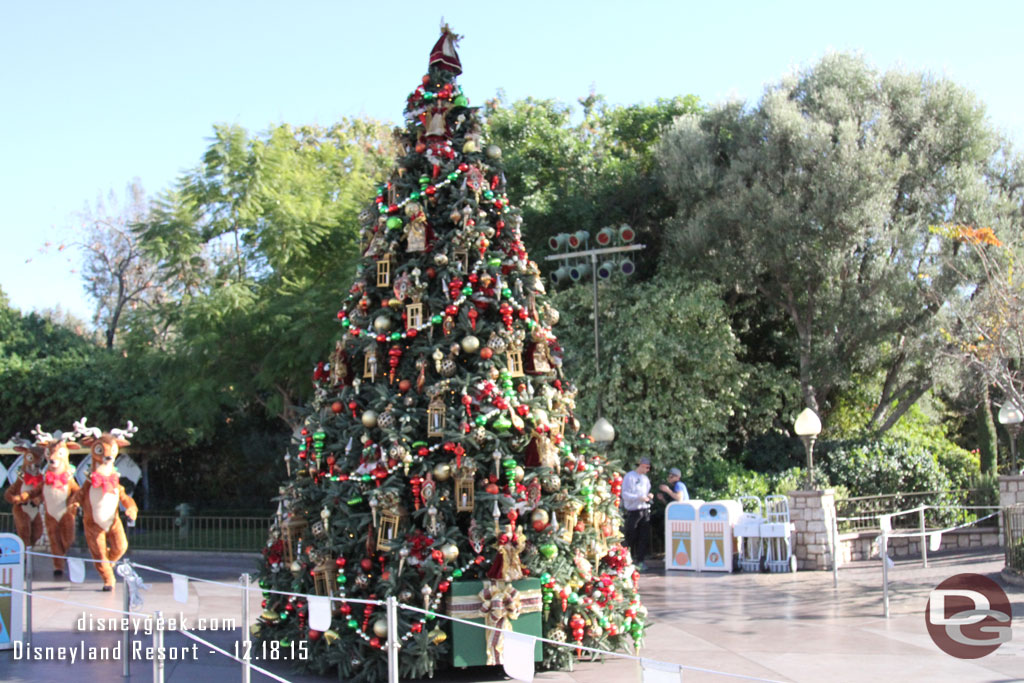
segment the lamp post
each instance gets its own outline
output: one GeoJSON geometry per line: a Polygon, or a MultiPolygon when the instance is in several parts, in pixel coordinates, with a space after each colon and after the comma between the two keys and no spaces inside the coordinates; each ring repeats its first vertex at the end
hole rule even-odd
{"type": "Polygon", "coordinates": [[[1024,413],[1011,401],[1006,401],[1001,407],[998,413],[997,419],[1006,429],[1010,437],[1011,455],[1011,471],[1019,473],[1020,471],[1017,461],[1016,442],[1018,434],[1021,428],[1021,423],[1024,422],[1024,413]]]}
{"type": "Polygon", "coordinates": [[[807,482],[808,490],[813,490],[814,485],[813,470],[813,449],[814,443],[822,428],[820,420],[814,411],[809,408],[805,408],[797,417],[794,424],[794,431],[800,437],[804,444],[806,452],[808,473],[807,478],[807,482]]]}

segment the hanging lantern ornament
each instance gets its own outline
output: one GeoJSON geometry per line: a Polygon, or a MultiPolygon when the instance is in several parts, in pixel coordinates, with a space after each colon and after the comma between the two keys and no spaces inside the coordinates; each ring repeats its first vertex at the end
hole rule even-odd
{"type": "Polygon", "coordinates": [[[455,483],[455,488],[456,508],[458,512],[470,511],[474,510],[475,484],[475,480],[476,466],[474,461],[467,459],[465,463],[456,470],[455,483]]]}

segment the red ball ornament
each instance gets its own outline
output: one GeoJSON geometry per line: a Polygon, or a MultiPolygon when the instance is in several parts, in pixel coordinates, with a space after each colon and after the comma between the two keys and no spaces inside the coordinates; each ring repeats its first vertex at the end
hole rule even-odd
{"type": "Polygon", "coordinates": [[[378,637],[374,636],[375,637],[371,637],[369,641],[369,645],[374,648],[380,648],[380,640],[378,637]]]}
{"type": "Polygon", "coordinates": [[[485,360],[489,360],[493,354],[493,349],[490,347],[483,347],[479,353],[480,357],[485,360]]]}
{"type": "Polygon", "coordinates": [[[425,272],[428,278],[433,279],[436,275],[436,269],[431,266],[427,268],[425,272]]]}
{"type": "Polygon", "coordinates": [[[421,81],[424,86],[429,85],[430,81],[430,76],[428,75],[423,75],[421,81]]]}
{"type": "Polygon", "coordinates": [[[443,593],[447,592],[450,587],[450,581],[445,580],[438,583],[438,588],[439,592],[443,593]]]}
{"type": "Polygon", "coordinates": [[[310,641],[315,641],[319,639],[321,635],[320,631],[310,629],[308,632],[308,637],[310,641]]]}
{"type": "Polygon", "coordinates": [[[431,556],[434,561],[440,563],[443,561],[444,557],[442,552],[438,549],[435,549],[431,552],[431,556]]]}
{"type": "Polygon", "coordinates": [[[404,379],[399,382],[399,391],[403,393],[408,392],[412,386],[411,381],[407,379],[404,379]]]}
{"type": "Polygon", "coordinates": [[[371,571],[373,567],[373,563],[371,559],[367,558],[363,558],[360,562],[360,565],[363,571],[367,572],[371,571]]]}
{"type": "Polygon", "coordinates": [[[351,614],[351,606],[347,603],[342,603],[339,609],[341,614],[347,616],[351,614]]]}
{"type": "Polygon", "coordinates": [[[339,401],[332,402],[331,408],[333,413],[337,414],[341,413],[344,409],[344,405],[339,401]]]}
{"type": "Polygon", "coordinates": [[[410,629],[412,633],[420,633],[422,630],[422,623],[418,622],[416,622],[411,625],[410,629]]]}

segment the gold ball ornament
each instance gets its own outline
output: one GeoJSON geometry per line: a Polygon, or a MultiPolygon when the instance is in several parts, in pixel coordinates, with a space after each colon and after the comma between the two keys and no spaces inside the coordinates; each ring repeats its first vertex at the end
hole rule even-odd
{"type": "Polygon", "coordinates": [[[387,621],[383,619],[377,619],[373,624],[372,628],[374,633],[377,637],[384,638],[387,636],[388,627],[387,625],[387,621]]]}
{"type": "Polygon", "coordinates": [[[444,642],[447,638],[446,633],[442,630],[438,628],[435,628],[428,633],[429,638],[433,644],[438,645],[444,642]]]}
{"type": "Polygon", "coordinates": [[[444,558],[448,562],[453,562],[459,557],[459,548],[453,543],[447,543],[442,545],[440,549],[444,558]]]}
{"type": "Polygon", "coordinates": [[[542,508],[538,508],[534,510],[531,516],[531,521],[535,523],[541,523],[545,525],[549,523],[550,517],[548,511],[542,508]]]}
{"type": "Polygon", "coordinates": [[[434,467],[433,472],[434,478],[438,481],[447,481],[451,476],[452,470],[450,464],[446,463],[439,463],[434,467]]]}
{"type": "Polygon", "coordinates": [[[517,466],[515,469],[514,478],[516,482],[522,482],[525,476],[525,469],[521,466],[517,466]]]}
{"type": "Polygon", "coordinates": [[[392,326],[392,322],[389,317],[381,315],[375,318],[374,323],[374,328],[378,333],[382,333],[390,330],[392,326]]]}
{"type": "Polygon", "coordinates": [[[465,154],[475,153],[477,150],[477,146],[475,140],[469,139],[464,143],[462,152],[465,154]]]}
{"type": "Polygon", "coordinates": [[[370,410],[366,410],[362,415],[361,420],[364,427],[368,428],[372,428],[376,426],[378,422],[378,415],[376,411],[370,410]]]}
{"type": "Polygon", "coordinates": [[[329,644],[336,642],[340,638],[340,634],[336,631],[331,628],[323,633],[323,637],[325,641],[329,644]]]}
{"type": "Polygon", "coordinates": [[[502,155],[502,149],[497,145],[492,144],[487,146],[485,153],[488,158],[495,159],[500,159],[502,155]]]}
{"type": "Polygon", "coordinates": [[[481,343],[479,338],[473,335],[467,335],[460,341],[461,349],[467,353],[475,353],[480,349],[481,343]]]}

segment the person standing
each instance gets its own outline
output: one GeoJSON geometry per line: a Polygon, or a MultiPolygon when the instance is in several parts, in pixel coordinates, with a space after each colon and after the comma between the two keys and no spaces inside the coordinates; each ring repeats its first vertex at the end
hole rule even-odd
{"type": "MultiPolygon", "coordinates": [[[[688,490],[685,484],[681,480],[681,471],[674,467],[669,470],[667,481],[669,483],[660,485],[660,491],[668,495],[672,502],[679,502],[689,500],[688,490]]],[[[660,500],[665,501],[665,497],[660,492],[658,496],[660,500]]]]}
{"type": "Polygon", "coordinates": [[[646,571],[645,558],[647,553],[650,533],[650,503],[654,496],[651,490],[651,484],[647,474],[650,470],[650,458],[643,457],[639,461],[635,469],[627,473],[623,480],[621,497],[625,512],[625,538],[635,564],[640,571],[646,571]]]}

